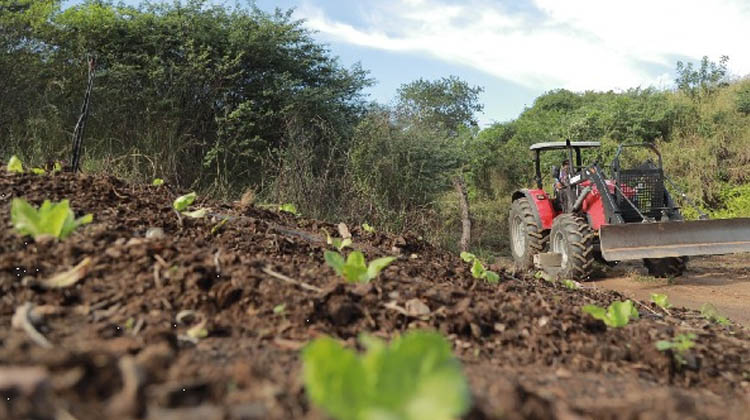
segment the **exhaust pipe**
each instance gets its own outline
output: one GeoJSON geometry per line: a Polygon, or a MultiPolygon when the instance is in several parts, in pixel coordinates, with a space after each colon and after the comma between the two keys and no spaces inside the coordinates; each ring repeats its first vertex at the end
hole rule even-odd
{"type": "Polygon", "coordinates": [[[691,221],[674,221],[658,223],[642,223],[605,225],[600,228],[600,245],[603,258],[608,261],[618,261],[639,259],[705,255],[712,255],[750,252],[750,217],[730,219],[699,220],[691,221]]]}

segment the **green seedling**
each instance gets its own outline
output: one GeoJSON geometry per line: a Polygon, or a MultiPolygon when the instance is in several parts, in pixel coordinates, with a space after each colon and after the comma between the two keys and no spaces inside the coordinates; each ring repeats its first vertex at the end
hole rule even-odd
{"type": "Polygon", "coordinates": [[[359,251],[352,251],[345,260],[343,256],[337,252],[331,251],[326,251],[324,255],[326,263],[334,269],[338,275],[342,276],[350,283],[367,283],[373,279],[387,266],[397,258],[394,257],[382,257],[374,260],[367,265],[364,255],[359,251]]]}
{"type": "Polygon", "coordinates": [[[673,306],[668,300],[668,299],[667,295],[654,293],[650,295],[651,301],[661,308],[663,309],[667,309],[672,307],[673,306]]]}
{"type": "Polygon", "coordinates": [[[190,193],[179,197],[173,202],[173,208],[179,212],[182,212],[195,201],[197,195],[194,191],[190,193]]]}
{"type": "Polygon", "coordinates": [[[471,271],[473,278],[483,279],[490,283],[498,283],[500,278],[498,274],[492,271],[487,270],[478,258],[474,254],[467,252],[461,252],[460,256],[464,262],[472,263],[472,267],[471,271]]]}
{"type": "Polygon", "coordinates": [[[37,175],[42,175],[46,174],[46,171],[44,169],[36,167],[35,167],[31,169],[31,172],[37,175]]]}
{"type": "Polygon", "coordinates": [[[702,305],[700,310],[703,317],[711,321],[719,324],[723,326],[728,326],[732,323],[725,317],[719,314],[718,310],[712,303],[706,303],[702,305]]]}
{"type": "Polygon", "coordinates": [[[230,218],[223,218],[223,219],[214,225],[211,230],[211,234],[215,234],[226,224],[229,219],[230,218]]]}
{"type": "Polygon", "coordinates": [[[539,279],[540,279],[553,283],[555,282],[555,280],[552,276],[545,272],[540,270],[541,271],[537,271],[534,275],[534,278],[539,279]]]}
{"type": "Polygon", "coordinates": [[[65,239],[78,227],[92,222],[93,218],[91,213],[76,219],[74,213],[70,208],[68,199],[54,204],[49,200],[45,200],[41,206],[37,209],[24,200],[19,198],[13,198],[11,205],[11,221],[14,229],[23,235],[31,235],[36,239],[48,235],[60,239],[65,239]]]}
{"type": "Polygon", "coordinates": [[[24,172],[22,163],[20,159],[16,156],[14,154],[9,160],[7,167],[7,171],[13,173],[22,173],[24,172]]]}
{"type": "Polygon", "coordinates": [[[680,365],[687,364],[684,355],[688,350],[694,347],[695,343],[696,335],[692,333],[687,334],[679,334],[671,341],[661,340],[656,342],[655,346],[660,351],[666,351],[671,350],[675,361],[680,365]]]}
{"type": "Polygon", "coordinates": [[[349,238],[335,238],[331,237],[327,230],[323,228],[322,230],[326,235],[326,241],[328,245],[333,245],[338,251],[342,251],[345,247],[351,247],[353,241],[349,238]]]}
{"type": "Polygon", "coordinates": [[[575,281],[568,279],[564,279],[563,281],[562,279],[562,284],[567,288],[571,290],[576,290],[580,288],[580,286],[575,281]]]}
{"type": "Polygon", "coordinates": [[[460,364],[451,351],[451,344],[440,335],[432,332],[415,331],[393,339],[389,345],[373,337],[361,336],[360,341],[368,352],[359,356],[355,351],[343,347],[338,341],[328,337],[315,339],[302,352],[304,382],[307,395],[313,404],[322,408],[328,415],[338,420],[366,420],[370,419],[407,420],[450,420],[462,417],[470,407],[469,389],[460,364]]]}
{"type": "Polygon", "coordinates": [[[279,206],[278,209],[279,211],[284,212],[290,213],[296,216],[299,215],[295,205],[291,203],[287,203],[279,206]]]}
{"type": "Polygon", "coordinates": [[[284,304],[278,304],[280,305],[276,305],[273,309],[273,313],[276,315],[284,315],[286,307],[286,305],[284,304]]]}
{"type": "Polygon", "coordinates": [[[375,231],[374,227],[373,227],[367,223],[363,223],[362,226],[363,230],[364,230],[369,233],[374,233],[375,231]]]}
{"type": "Polygon", "coordinates": [[[187,211],[187,208],[194,202],[198,195],[194,192],[190,193],[179,197],[173,202],[173,208],[182,214],[188,217],[195,218],[200,218],[204,217],[207,213],[208,209],[202,208],[192,211],[187,211]]]}
{"type": "Polygon", "coordinates": [[[62,164],[58,161],[56,161],[53,166],[53,168],[52,172],[54,173],[62,171],[62,164]]]}
{"type": "Polygon", "coordinates": [[[622,327],[628,324],[631,318],[635,319],[639,319],[638,311],[636,310],[632,301],[627,300],[624,302],[616,301],[609,305],[607,309],[594,305],[586,305],[582,307],[583,312],[590,314],[591,316],[604,322],[609,327],[617,328],[622,327]]]}
{"type": "Polygon", "coordinates": [[[155,178],[152,182],[151,186],[160,186],[164,184],[164,180],[160,178],[155,178]]]}

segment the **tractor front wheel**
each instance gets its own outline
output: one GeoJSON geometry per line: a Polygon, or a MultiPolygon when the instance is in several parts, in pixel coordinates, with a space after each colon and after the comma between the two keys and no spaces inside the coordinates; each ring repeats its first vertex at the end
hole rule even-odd
{"type": "Polygon", "coordinates": [[[512,202],[509,217],[509,224],[511,248],[515,266],[519,269],[525,271],[533,268],[533,255],[544,252],[547,240],[547,234],[535,219],[531,206],[527,198],[519,198],[512,202]]]}
{"type": "Polygon", "coordinates": [[[550,241],[551,252],[561,254],[561,270],[559,274],[561,277],[578,281],[584,281],[589,279],[592,271],[594,259],[593,233],[585,218],[574,214],[566,213],[556,217],[551,228],[550,241]]]}
{"type": "Polygon", "coordinates": [[[686,266],[688,259],[687,257],[666,257],[668,258],[648,259],[644,259],[644,265],[651,276],[663,278],[672,277],[677,277],[683,274],[686,269],[686,266]]]}

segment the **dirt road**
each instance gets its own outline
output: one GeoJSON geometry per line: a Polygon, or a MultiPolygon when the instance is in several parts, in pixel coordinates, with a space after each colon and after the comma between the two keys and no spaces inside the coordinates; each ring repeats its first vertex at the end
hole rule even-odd
{"type": "Polygon", "coordinates": [[[692,258],[688,264],[688,269],[682,276],[672,280],[649,277],[641,264],[631,263],[624,263],[613,268],[608,268],[598,275],[589,285],[618,291],[644,301],[648,301],[652,293],[666,294],[672,304],[698,310],[704,303],[709,302],[716,306],[720,314],[746,327],[750,327],[750,254],[735,254],[731,255],[692,258]]]}

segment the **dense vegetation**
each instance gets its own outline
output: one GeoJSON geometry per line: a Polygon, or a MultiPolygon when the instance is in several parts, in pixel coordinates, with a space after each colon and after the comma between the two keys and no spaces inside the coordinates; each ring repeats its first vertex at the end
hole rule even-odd
{"type": "MultiPolygon", "coordinates": [[[[289,13],[214,6],[199,0],[128,7],[107,1],[91,1],[62,10],[60,0],[0,0],[0,155],[4,162],[14,153],[31,166],[41,166],[52,159],[69,159],[72,131],[80,111],[90,57],[96,60],[96,74],[84,144],[83,170],[109,172],[143,183],[160,176],[176,187],[233,199],[249,189],[260,202],[294,203],[303,214],[335,221],[367,222],[383,230],[413,229],[436,241],[454,247],[460,230],[457,199],[452,186],[453,179],[465,179],[474,219],[474,249],[500,251],[505,247],[505,224],[510,190],[532,183],[527,147],[534,142],[566,139],[603,141],[600,163],[608,163],[618,142],[655,142],[662,151],[667,172],[692,200],[716,216],[750,215],[750,79],[728,80],[725,56],[719,62],[677,63],[675,91],[635,88],[622,93],[551,91],[541,96],[515,120],[478,129],[475,118],[480,90],[453,76],[433,81],[419,79],[400,88],[392,105],[368,104],[362,90],[373,82],[359,65],[347,69],[289,13]]],[[[560,159],[549,156],[546,165],[560,159]]]]}

